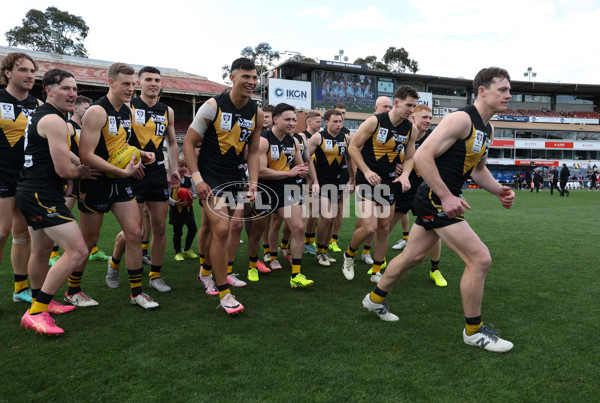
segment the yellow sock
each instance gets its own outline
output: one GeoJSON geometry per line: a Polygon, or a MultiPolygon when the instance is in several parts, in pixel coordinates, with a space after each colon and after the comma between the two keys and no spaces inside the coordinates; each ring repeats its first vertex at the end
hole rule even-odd
{"type": "Polygon", "coordinates": [[[59,251],[52,251],[51,256],[50,254],[50,258],[54,258],[60,256],[60,255],[59,251]]]}
{"type": "Polygon", "coordinates": [[[374,262],[373,266],[372,267],[372,272],[373,274],[379,272],[380,272],[382,264],[379,262],[374,262]]]}
{"type": "Polygon", "coordinates": [[[221,299],[226,295],[230,293],[230,292],[229,288],[228,288],[224,290],[219,292],[219,298],[221,299]]]}
{"type": "Polygon", "coordinates": [[[472,325],[466,324],[465,329],[466,329],[466,333],[469,337],[470,336],[476,333],[482,326],[482,322],[481,322],[477,325],[472,325]]]}
{"type": "Polygon", "coordinates": [[[92,255],[98,252],[99,249],[98,249],[97,245],[95,245],[90,252],[90,255],[92,255]]]}
{"type": "Polygon", "coordinates": [[[120,266],[121,262],[115,263],[112,258],[111,256],[110,262],[110,266],[114,269],[120,269],[120,266]]]}
{"type": "Polygon", "coordinates": [[[35,301],[29,311],[29,312],[32,316],[34,314],[43,312],[48,310],[48,304],[41,303],[37,301],[35,301]]]}
{"type": "Polygon", "coordinates": [[[160,278],[161,276],[160,277],[160,272],[158,272],[150,271],[149,274],[150,279],[160,278]]]}
{"type": "Polygon", "coordinates": [[[317,250],[317,254],[322,254],[326,253],[326,249],[322,247],[318,247],[317,250]]]}
{"type": "Polygon", "coordinates": [[[349,246],[346,251],[345,253],[350,257],[352,257],[352,258],[356,255],[357,251],[358,250],[351,250],[351,247],[349,246]]]}
{"type": "Polygon", "coordinates": [[[25,280],[19,281],[15,281],[14,284],[14,293],[16,294],[27,288],[28,288],[27,276],[25,276],[25,280]]]}
{"type": "Polygon", "coordinates": [[[300,264],[294,265],[296,264],[292,264],[292,275],[299,273],[300,273],[301,269],[301,265],[300,264]]]}
{"type": "Polygon", "coordinates": [[[380,296],[376,294],[373,291],[372,293],[371,291],[370,296],[371,301],[372,301],[379,304],[383,303],[385,301],[385,297],[380,296]]]}
{"type": "Polygon", "coordinates": [[[229,262],[227,268],[227,274],[231,274],[232,272],[233,266],[233,262],[229,262]]]}

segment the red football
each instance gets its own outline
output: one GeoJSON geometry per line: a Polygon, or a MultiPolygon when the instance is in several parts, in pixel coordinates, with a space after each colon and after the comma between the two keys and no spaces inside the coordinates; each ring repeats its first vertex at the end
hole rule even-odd
{"type": "Polygon", "coordinates": [[[186,188],[180,188],[177,192],[178,199],[183,202],[186,206],[188,206],[192,205],[193,201],[193,196],[190,190],[186,188]]]}

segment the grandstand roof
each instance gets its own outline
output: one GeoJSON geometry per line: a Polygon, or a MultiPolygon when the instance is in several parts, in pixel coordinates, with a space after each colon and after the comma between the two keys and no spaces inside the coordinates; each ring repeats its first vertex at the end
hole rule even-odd
{"type": "MultiPolygon", "coordinates": [[[[42,77],[49,69],[58,68],[72,72],[78,83],[104,87],[108,87],[107,78],[107,68],[114,62],[48,53],[10,47],[0,46],[0,59],[9,53],[18,51],[26,53],[32,56],[38,65],[39,69],[35,76],[42,77]]],[[[223,85],[209,80],[205,77],[179,71],[175,69],[155,66],[161,71],[162,85],[164,92],[189,95],[212,96],[219,94],[227,87],[223,85]]],[[[144,67],[140,65],[130,64],[137,70],[144,67]]]]}
{"type": "MultiPolygon", "coordinates": [[[[415,82],[422,82],[428,84],[457,85],[464,86],[467,90],[472,91],[472,79],[456,78],[438,76],[407,73],[396,73],[380,70],[364,69],[357,65],[353,65],[346,63],[340,63],[324,64],[298,61],[296,60],[287,60],[275,67],[285,75],[297,75],[299,72],[309,70],[320,70],[335,71],[358,74],[365,74],[386,77],[393,77],[402,81],[415,82]]],[[[514,93],[561,95],[573,95],[581,98],[594,99],[600,102],[600,85],[588,84],[531,82],[523,81],[511,80],[511,86],[514,93]]]]}

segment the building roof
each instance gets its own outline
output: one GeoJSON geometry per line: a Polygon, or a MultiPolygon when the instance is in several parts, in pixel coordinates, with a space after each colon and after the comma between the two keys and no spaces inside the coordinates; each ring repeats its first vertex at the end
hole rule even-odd
{"type": "MultiPolygon", "coordinates": [[[[322,64],[292,60],[287,60],[275,67],[285,74],[294,74],[288,72],[296,71],[319,70],[336,71],[348,73],[373,75],[383,77],[392,77],[405,82],[421,82],[430,85],[435,84],[446,85],[455,85],[464,86],[468,91],[472,91],[472,79],[456,78],[431,75],[427,75],[407,73],[396,73],[380,70],[364,69],[360,66],[343,63],[322,64]]],[[[548,95],[573,95],[582,98],[590,99],[600,103],[600,85],[590,84],[559,83],[530,82],[526,81],[511,80],[512,92],[517,93],[548,95]]]]}
{"type": "MultiPolygon", "coordinates": [[[[36,74],[40,79],[47,70],[57,68],[69,71],[74,75],[78,83],[102,87],[108,87],[107,78],[107,69],[114,62],[76,57],[9,47],[0,46],[0,59],[12,52],[22,52],[31,55],[38,65],[39,69],[36,74]]],[[[172,68],[157,67],[161,72],[163,92],[191,95],[213,96],[221,93],[227,86],[209,80],[205,77],[179,71],[172,68]]],[[[137,71],[144,66],[131,64],[137,71]]]]}

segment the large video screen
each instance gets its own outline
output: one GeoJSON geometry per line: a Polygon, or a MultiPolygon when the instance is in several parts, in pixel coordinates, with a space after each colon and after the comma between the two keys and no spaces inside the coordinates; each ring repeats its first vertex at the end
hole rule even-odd
{"type": "Polygon", "coordinates": [[[315,70],[313,94],[313,109],[330,109],[337,103],[341,102],[346,105],[347,111],[354,112],[373,113],[376,99],[380,95],[390,96],[393,92],[395,87],[395,80],[390,78],[380,78],[378,83],[378,77],[363,74],[338,72],[315,70]]]}

